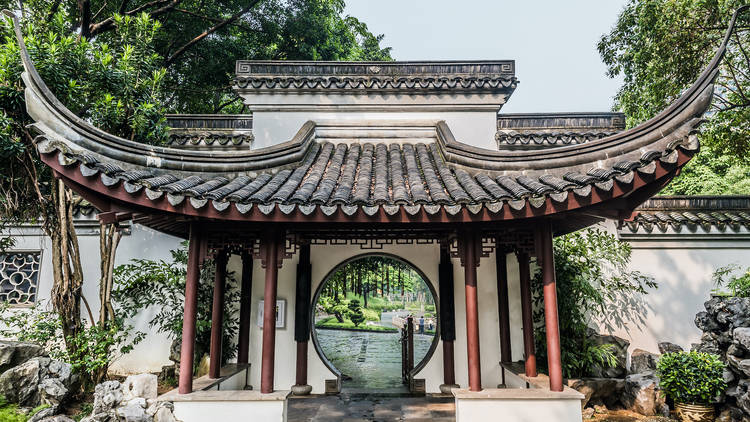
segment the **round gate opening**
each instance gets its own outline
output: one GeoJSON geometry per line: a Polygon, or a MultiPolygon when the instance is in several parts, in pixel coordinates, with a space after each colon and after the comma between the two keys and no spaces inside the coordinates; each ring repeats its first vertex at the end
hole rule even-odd
{"type": "Polygon", "coordinates": [[[438,315],[435,291],[427,278],[413,265],[395,256],[387,255],[364,255],[345,261],[331,271],[318,288],[314,297],[313,318],[314,329],[313,341],[318,353],[329,368],[340,376],[343,388],[366,389],[403,389],[408,384],[411,374],[416,374],[429,360],[437,345],[438,315]]]}

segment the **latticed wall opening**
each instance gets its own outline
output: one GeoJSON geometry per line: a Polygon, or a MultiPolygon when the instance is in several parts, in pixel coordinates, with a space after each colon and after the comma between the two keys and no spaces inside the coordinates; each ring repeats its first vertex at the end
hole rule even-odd
{"type": "Polygon", "coordinates": [[[7,303],[13,306],[30,306],[34,304],[37,298],[40,264],[41,252],[36,251],[34,252],[11,252],[0,255],[0,303],[7,303]]]}

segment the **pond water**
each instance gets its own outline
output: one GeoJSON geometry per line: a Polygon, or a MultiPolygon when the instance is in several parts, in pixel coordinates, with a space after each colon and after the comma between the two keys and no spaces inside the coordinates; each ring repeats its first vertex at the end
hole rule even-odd
{"type": "MultiPolygon", "coordinates": [[[[344,387],[370,389],[386,389],[403,387],[401,376],[401,347],[399,333],[369,332],[363,332],[339,330],[316,330],[319,343],[324,354],[327,358],[344,376],[344,387]]],[[[415,334],[414,340],[415,350],[414,362],[416,366],[425,357],[433,340],[433,335],[415,334]]],[[[392,326],[390,322],[394,312],[384,312],[381,317],[381,325],[392,326]]]]}

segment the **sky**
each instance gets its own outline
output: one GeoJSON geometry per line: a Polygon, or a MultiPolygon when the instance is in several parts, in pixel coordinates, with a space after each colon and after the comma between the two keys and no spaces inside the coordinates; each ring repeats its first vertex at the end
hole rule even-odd
{"type": "Polygon", "coordinates": [[[621,84],[621,79],[610,79],[596,49],[596,45],[601,36],[610,31],[627,0],[347,0],[346,14],[354,16],[366,23],[372,33],[386,35],[381,45],[391,47],[394,60],[515,60],[519,84],[509,101],[502,109],[502,113],[545,112],[591,112],[611,110],[614,96],[621,84]]]}

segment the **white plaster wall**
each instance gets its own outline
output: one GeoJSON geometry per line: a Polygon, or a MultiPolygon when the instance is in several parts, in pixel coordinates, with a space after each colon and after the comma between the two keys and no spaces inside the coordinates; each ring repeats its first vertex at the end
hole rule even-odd
{"type": "Polygon", "coordinates": [[[580,399],[552,399],[546,398],[541,400],[525,399],[456,399],[456,422],[477,422],[501,420],[511,422],[535,422],[539,421],[550,422],[578,422],[582,419],[580,399]]]}
{"type": "MultiPolygon", "coordinates": [[[[135,330],[149,333],[147,339],[141,342],[131,353],[116,360],[111,367],[111,371],[118,374],[126,374],[142,372],[159,372],[162,366],[171,363],[168,359],[170,340],[163,334],[151,332],[147,324],[157,310],[149,309],[132,322],[135,330]]],[[[117,250],[116,265],[124,264],[135,258],[152,259],[172,259],[169,251],[178,247],[180,240],[139,225],[134,225],[130,227],[131,234],[123,236],[117,250]]],[[[92,308],[94,318],[98,318],[99,306],[99,287],[100,267],[98,227],[83,226],[77,230],[84,278],[83,294],[92,308]]],[[[51,245],[49,238],[42,236],[38,230],[26,228],[13,228],[7,233],[15,238],[16,243],[11,251],[42,251],[37,302],[41,301],[51,309],[50,299],[53,280],[51,245]]],[[[87,322],[89,318],[87,310],[82,305],[82,316],[87,322]]]]}
{"type": "MultiPolygon", "coordinates": [[[[477,281],[480,337],[480,359],[482,383],[482,388],[496,388],[501,381],[499,322],[495,257],[493,253],[491,257],[480,259],[480,265],[477,269],[477,281]]],[[[454,278],[454,290],[456,309],[456,340],[454,346],[456,381],[461,387],[468,387],[468,373],[466,331],[466,315],[464,279],[464,268],[460,264],[460,260],[453,258],[454,278]]],[[[521,328],[520,295],[517,263],[513,255],[507,255],[509,295],[509,305],[511,317],[511,337],[512,359],[518,360],[523,358],[523,336],[521,328]]]]}
{"type": "MultiPolygon", "coordinates": [[[[638,238],[622,236],[632,247],[631,270],[639,271],[654,278],[659,285],[657,289],[649,289],[648,294],[637,298],[643,300],[647,312],[645,324],[631,322],[613,333],[631,341],[630,350],[638,348],[658,353],[658,343],[664,341],[673,342],[688,350],[692,344],[699,341],[702,332],[693,324],[696,313],[704,310],[703,303],[708,300],[715,286],[712,280],[712,273],[719,268],[734,263],[747,267],[750,260],[750,238],[735,235],[733,231],[705,233],[701,228],[695,233],[670,231],[662,233],[655,229],[651,234],[642,233],[638,238]],[[660,240],[666,234],[668,238],[660,240]]],[[[605,227],[612,232],[616,232],[614,225],[610,223],[605,227]]]]}
{"type": "Polygon", "coordinates": [[[265,112],[257,111],[253,113],[253,132],[255,139],[253,143],[253,149],[263,148],[291,140],[305,122],[320,120],[359,121],[376,122],[380,120],[401,120],[406,121],[433,120],[444,120],[451,130],[457,141],[473,146],[496,150],[497,146],[494,136],[496,131],[497,110],[475,112],[457,111],[445,112],[407,112],[403,111],[385,112],[381,111],[375,112],[358,112],[352,111],[345,113],[314,111],[265,112]]]}

